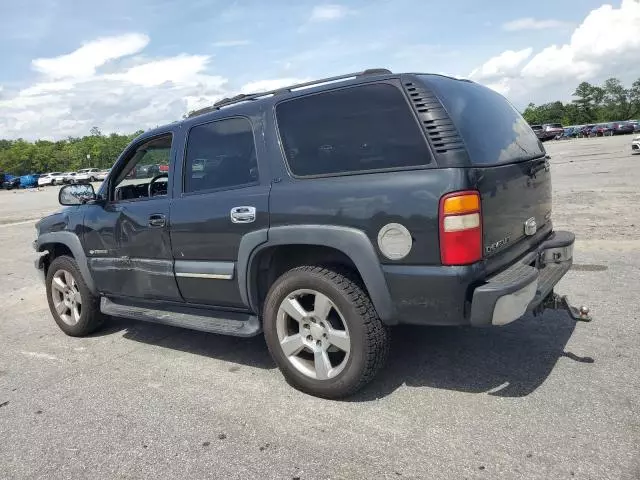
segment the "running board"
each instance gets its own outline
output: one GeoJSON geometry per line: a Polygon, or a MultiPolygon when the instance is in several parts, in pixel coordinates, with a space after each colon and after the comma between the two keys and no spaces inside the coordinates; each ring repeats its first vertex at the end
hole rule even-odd
{"type": "Polygon", "coordinates": [[[107,315],[179,327],[206,332],[242,337],[250,337],[258,335],[261,331],[261,325],[257,316],[246,313],[217,311],[186,307],[178,307],[165,310],[160,310],[148,307],[114,302],[108,298],[102,297],[100,306],[101,312],[107,315]]]}

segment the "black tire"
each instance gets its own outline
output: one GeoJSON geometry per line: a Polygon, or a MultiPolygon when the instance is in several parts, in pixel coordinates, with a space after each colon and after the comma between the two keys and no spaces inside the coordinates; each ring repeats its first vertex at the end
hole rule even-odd
{"type": "Polygon", "coordinates": [[[94,182],[96,181],[94,177],[92,175],[89,180],[90,182],[94,182]]]}
{"type": "Polygon", "coordinates": [[[289,384],[300,391],[323,398],[336,399],[352,395],[372,380],[385,363],[389,350],[389,334],[388,329],[379,318],[368,295],[355,279],[349,278],[349,274],[340,273],[332,269],[316,266],[301,266],[288,271],[276,280],[268,292],[263,311],[263,324],[265,339],[271,355],[289,384]],[[348,329],[351,343],[350,354],[342,371],[334,377],[324,380],[318,380],[302,373],[293,366],[281,348],[276,325],[278,311],[281,304],[292,292],[301,289],[314,290],[328,297],[339,310],[348,329]]]}
{"type": "Polygon", "coordinates": [[[74,258],[67,256],[59,256],[52,261],[48,269],[46,279],[46,290],[49,307],[54,319],[62,331],[69,336],[78,337],[89,335],[101,327],[104,322],[105,317],[100,311],[100,298],[92,295],[81,274],[74,258]],[[64,321],[61,316],[56,310],[53,299],[52,284],[55,274],[60,271],[66,271],[71,274],[81,298],[81,307],[79,320],[73,325],[64,321]]]}

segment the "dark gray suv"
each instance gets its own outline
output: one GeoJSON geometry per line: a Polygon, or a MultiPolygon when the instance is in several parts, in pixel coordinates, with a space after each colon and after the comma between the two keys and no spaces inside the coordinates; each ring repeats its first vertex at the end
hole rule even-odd
{"type": "Polygon", "coordinates": [[[551,219],[551,172],[543,146],[519,113],[500,94],[473,82],[429,74],[397,74],[377,69],[224,100],[181,121],[143,133],[122,153],[97,193],[91,185],[66,186],[60,192],[60,203],[69,207],[37,223],[37,267],[43,271],[51,313],[62,330],[73,337],[89,334],[111,315],[236,336],[264,335],[274,360],[292,386],[318,396],[336,398],[352,394],[373,378],[387,357],[390,327],[400,324],[494,326],[508,324],[528,312],[540,313],[544,308],[564,308],[576,319],[588,320],[587,312],[572,307],[552,289],[571,266],[574,235],[553,229],[551,219]],[[130,173],[168,164],[168,169],[143,180],[130,173]]]}

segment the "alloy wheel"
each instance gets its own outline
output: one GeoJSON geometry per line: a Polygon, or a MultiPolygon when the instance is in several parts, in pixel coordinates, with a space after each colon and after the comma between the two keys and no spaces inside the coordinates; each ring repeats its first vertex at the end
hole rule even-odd
{"type": "Polygon", "coordinates": [[[65,270],[58,270],[54,275],[52,279],[51,290],[52,298],[55,310],[64,323],[70,325],[74,325],[79,322],[82,312],[82,297],[79,290],[77,282],[71,273],[65,270]]]}
{"type": "Polygon", "coordinates": [[[327,380],[335,377],[341,373],[347,364],[351,348],[351,341],[347,325],[342,314],[328,296],[314,290],[305,289],[295,291],[287,296],[282,302],[278,310],[276,324],[277,336],[283,353],[296,370],[309,377],[319,380],[327,380]]]}

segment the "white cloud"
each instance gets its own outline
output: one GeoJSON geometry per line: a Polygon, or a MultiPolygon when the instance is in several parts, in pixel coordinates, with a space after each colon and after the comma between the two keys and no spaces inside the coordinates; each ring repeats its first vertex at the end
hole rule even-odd
{"type": "Polygon", "coordinates": [[[280,79],[262,80],[256,81],[248,83],[241,87],[241,93],[245,94],[263,92],[277,89],[308,81],[308,79],[292,78],[278,78],[280,79]]]}
{"type": "Polygon", "coordinates": [[[197,75],[205,70],[211,57],[200,55],[183,55],[154,61],[134,66],[122,73],[113,74],[106,77],[133,83],[144,86],[157,86],[167,82],[172,82],[176,84],[188,83],[195,79],[197,75]]]}
{"type": "MultiPolygon", "coordinates": [[[[207,106],[222,98],[239,94],[238,89],[230,88],[226,78],[209,73],[211,60],[210,56],[182,54],[170,57],[149,59],[141,56],[134,59],[135,65],[123,58],[129,50],[122,48],[114,50],[108,60],[106,54],[98,55],[102,48],[95,50],[96,56],[86,69],[74,68],[63,77],[61,67],[86,55],[76,53],[91,45],[123,45],[112,39],[103,39],[87,44],[74,52],[55,58],[64,60],[58,63],[45,63],[46,69],[35,82],[19,90],[3,91],[0,100],[0,131],[3,137],[32,139],[43,138],[57,139],[72,136],[86,135],[92,126],[97,126],[104,132],[130,133],[179,120],[186,112],[207,106]],[[102,73],[98,67],[110,61],[108,71],[102,73]]],[[[307,79],[290,77],[259,80],[247,83],[239,89],[243,93],[269,90],[307,81],[307,79]]]]}
{"type": "Polygon", "coordinates": [[[40,58],[32,61],[32,65],[35,70],[55,79],[64,78],[86,77],[94,74],[97,68],[112,60],[137,53],[146,47],[150,40],[146,35],[135,33],[112,37],[101,38],[85,44],[71,53],[53,58],[40,58]]]}
{"type": "Polygon", "coordinates": [[[497,56],[492,58],[470,73],[470,78],[481,81],[499,79],[506,77],[510,77],[517,74],[522,63],[530,57],[533,51],[532,47],[517,51],[507,50],[497,56]]]}
{"type": "Polygon", "coordinates": [[[526,17],[507,22],[502,25],[503,30],[510,31],[535,30],[556,29],[569,27],[571,24],[567,22],[552,19],[538,20],[531,17],[526,17]]]}
{"type": "Polygon", "coordinates": [[[5,91],[0,99],[0,131],[3,137],[46,138],[86,135],[92,126],[97,125],[105,132],[127,133],[174,121],[190,110],[206,106],[230,94],[226,78],[208,73],[210,56],[183,54],[166,58],[146,59],[138,58],[132,67],[130,61],[123,62],[125,56],[140,52],[150,40],[140,33],[123,36],[104,38],[88,43],[71,53],[50,59],[40,59],[32,62],[42,74],[35,82],[19,90],[5,91]],[[100,72],[99,67],[109,62],[108,72],[100,72]]]}
{"type": "Polygon", "coordinates": [[[489,85],[502,93],[507,93],[514,102],[524,105],[530,101],[548,101],[554,99],[568,99],[579,81],[601,81],[608,76],[618,76],[624,82],[631,82],[640,75],[640,64],[637,60],[640,56],[640,0],[622,0],[618,8],[607,4],[591,11],[582,22],[573,32],[567,44],[559,45],[551,45],[532,55],[533,50],[529,48],[518,51],[507,51],[489,60],[470,74],[470,78],[489,85]]]}
{"type": "Polygon", "coordinates": [[[222,40],[224,41],[219,41],[212,43],[212,46],[218,48],[222,48],[242,46],[250,45],[252,41],[248,40],[222,40]]]}
{"type": "Polygon", "coordinates": [[[342,5],[336,4],[326,4],[324,5],[318,5],[313,8],[311,15],[310,20],[316,22],[337,20],[342,18],[348,15],[351,11],[346,7],[342,5]]]}
{"type": "Polygon", "coordinates": [[[44,82],[35,84],[32,86],[24,89],[19,92],[19,96],[28,97],[41,95],[43,94],[57,92],[71,90],[74,86],[75,83],[73,81],[65,80],[60,81],[44,82]]]}

